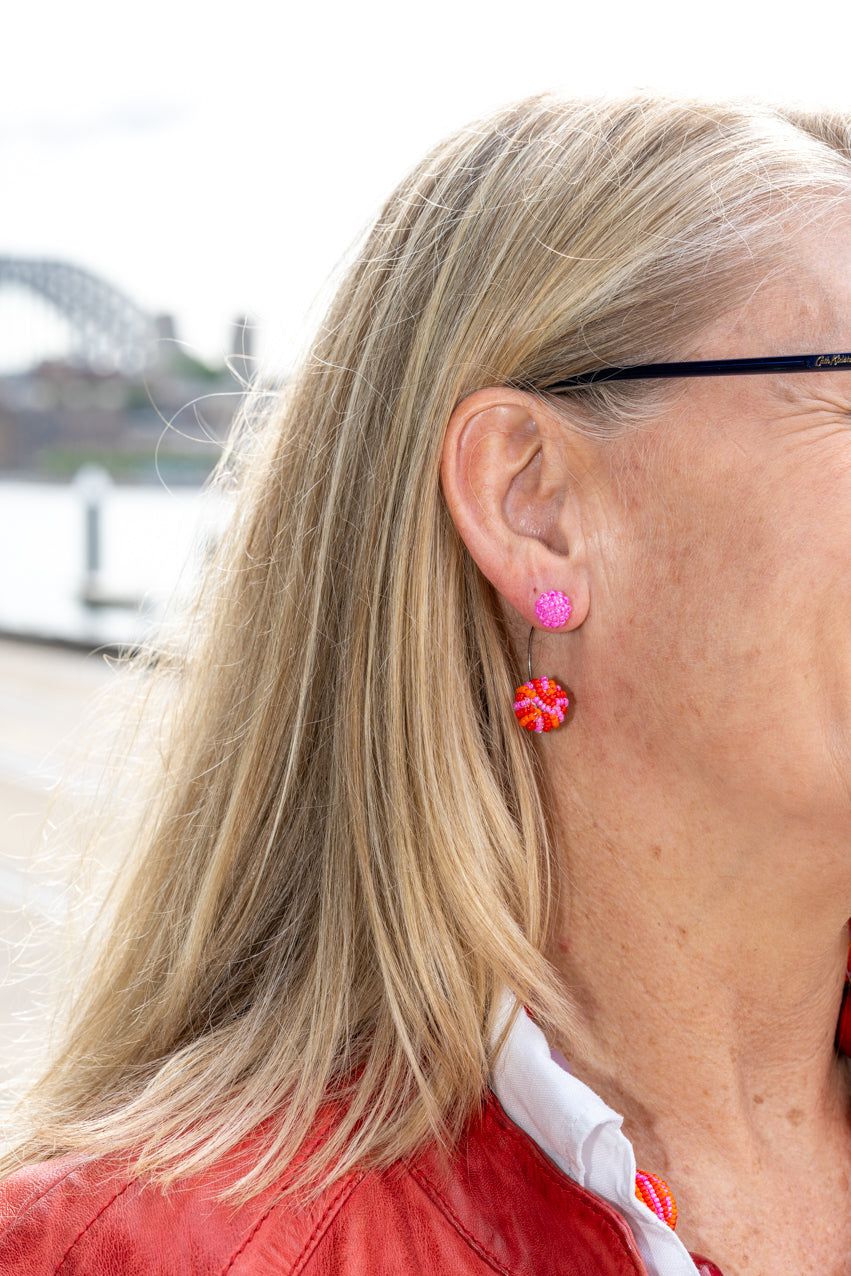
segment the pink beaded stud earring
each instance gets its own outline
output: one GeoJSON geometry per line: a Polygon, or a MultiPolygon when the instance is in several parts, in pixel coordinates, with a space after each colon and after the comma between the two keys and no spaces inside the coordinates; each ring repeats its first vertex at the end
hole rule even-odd
{"type": "MultiPolygon", "coordinates": [[[[539,733],[557,729],[563,721],[569,701],[565,692],[554,680],[546,677],[532,678],[532,642],[535,630],[533,626],[530,630],[528,649],[528,681],[516,689],[514,711],[519,724],[527,730],[539,733]]],[[[549,628],[558,628],[568,621],[572,612],[572,608],[569,598],[560,591],[550,590],[540,595],[536,603],[535,613],[542,626],[549,628]]]]}
{"type": "Polygon", "coordinates": [[[543,627],[555,629],[560,627],[567,623],[572,613],[572,606],[570,600],[562,591],[550,590],[541,594],[538,598],[535,605],[535,615],[543,627]]]}

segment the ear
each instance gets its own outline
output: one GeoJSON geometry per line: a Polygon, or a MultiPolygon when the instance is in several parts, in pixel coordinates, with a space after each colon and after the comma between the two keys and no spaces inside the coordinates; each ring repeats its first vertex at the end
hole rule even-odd
{"type": "Polygon", "coordinates": [[[541,399],[502,386],[473,392],[456,407],[449,421],[442,454],[441,480],[450,515],[475,562],[501,595],[532,626],[541,627],[535,615],[535,600],[551,588],[569,595],[573,610],[564,630],[577,628],[588,614],[590,592],[578,490],[590,441],[567,427],[562,417],[541,399]]]}

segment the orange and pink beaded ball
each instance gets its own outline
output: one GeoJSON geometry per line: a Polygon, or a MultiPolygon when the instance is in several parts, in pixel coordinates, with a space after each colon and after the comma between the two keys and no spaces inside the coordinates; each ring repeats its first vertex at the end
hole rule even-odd
{"type": "Polygon", "coordinates": [[[539,733],[554,730],[562,723],[569,703],[566,693],[554,680],[544,677],[532,679],[516,689],[514,711],[519,724],[527,730],[539,733]]]}

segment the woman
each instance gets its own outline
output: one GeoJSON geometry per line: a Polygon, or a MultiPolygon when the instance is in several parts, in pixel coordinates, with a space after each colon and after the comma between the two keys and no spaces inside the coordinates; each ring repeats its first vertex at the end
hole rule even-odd
{"type": "Polygon", "coordinates": [[[509,108],[437,147],[390,198],[345,280],[312,353],[265,423],[240,449],[242,499],[179,670],[166,663],[171,724],[120,904],[62,1050],[31,1099],[29,1131],[7,1164],[0,1259],[3,1273],[616,1273],[830,1274],[851,1271],[851,1132],[846,1061],[836,1048],[851,912],[851,537],[851,358],[708,368],[696,362],[845,351],[851,347],[851,131],[846,121],[745,107],[636,99],[580,105],[544,97],[509,108]]]}

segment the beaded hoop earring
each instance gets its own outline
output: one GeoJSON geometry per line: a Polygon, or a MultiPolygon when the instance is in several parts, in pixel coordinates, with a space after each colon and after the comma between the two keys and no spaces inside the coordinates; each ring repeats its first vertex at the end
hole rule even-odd
{"type": "Polygon", "coordinates": [[[836,1036],[836,1046],[839,1053],[847,1056],[851,1055],[851,979],[846,975],[846,982],[844,987],[836,1036]]]}
{"type": "Polygon", "coordinates": [[[547,732],[557,729],[563,721],[569,700],[562,687],[551,678],[532,678],[532,643],[535,630],[532,626],[529,636],[527,665],[528,669],[528,681],[517,688],[515,693],[514,712],[519,724],[527,730],[538,733],[547,732]]]}
{"type": "Polygon", "coordinates": [[[842,1055],[851,1056],[851,950],[850,948],[846,973],[846,979],[843,992],[836,1035],[836,1048],[842,1055]]]}

